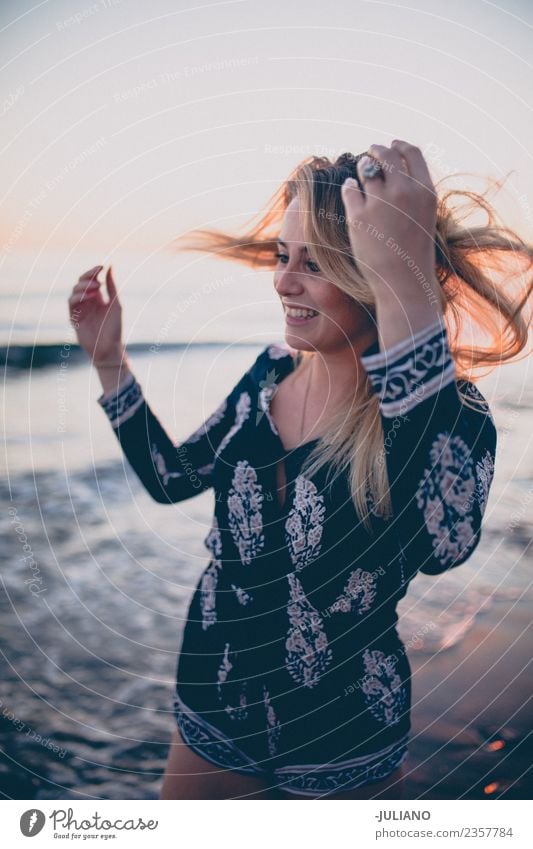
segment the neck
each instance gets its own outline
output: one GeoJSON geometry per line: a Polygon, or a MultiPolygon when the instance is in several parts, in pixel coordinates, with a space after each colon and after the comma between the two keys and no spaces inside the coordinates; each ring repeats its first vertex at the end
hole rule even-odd
{"type": "Polygon", "coordinates": [[[309,366],[311,370],[310,381],[310,392],[314,397],[328,395],[333,401],[347,392],[353,395],[362,381],[366,380],[366,374],[360,364],[359,355],[376,339],[376,333],[374,329],[341,348],[316,352],[309,366]]]}

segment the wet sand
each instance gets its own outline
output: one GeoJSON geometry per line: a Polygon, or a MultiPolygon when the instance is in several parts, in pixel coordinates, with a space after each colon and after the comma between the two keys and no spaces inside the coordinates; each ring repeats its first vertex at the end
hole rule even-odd
{"type": "Polygon", "coordinates": [[[406,799],[481,799],[486,798],[529,799],[533,791],[531,716],[532,699],[531,648],[532,641],[531,606],[528,601],[515,603],[511,611],[505,602],[496,603],[490,613],[482,614],[469,631],[455,646],[429,658],[411,659],[413,678],[412,740],[405,766],[406,799]]]}

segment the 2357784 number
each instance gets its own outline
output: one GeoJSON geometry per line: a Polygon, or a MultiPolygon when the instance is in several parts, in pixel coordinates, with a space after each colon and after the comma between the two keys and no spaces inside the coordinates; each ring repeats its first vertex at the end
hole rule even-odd
{"type": "Polygon", "coordinates": [[[507,828],[503,827],[463,827],[461,836],[464,837],[480,838],[487,837],[513,837],[512,827],[507,828]]]}

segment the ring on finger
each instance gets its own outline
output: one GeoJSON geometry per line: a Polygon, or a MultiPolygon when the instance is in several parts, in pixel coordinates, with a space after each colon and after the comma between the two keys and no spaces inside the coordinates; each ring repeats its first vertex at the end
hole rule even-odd
{"type": "Polygon", "coordinates": [[[378,175],[384,180],[384,173],[380,163],[376,160],[367,155],[366,155],[362,165],[361,174],[364,179],[370,179],[374,178],[378,175]]]}

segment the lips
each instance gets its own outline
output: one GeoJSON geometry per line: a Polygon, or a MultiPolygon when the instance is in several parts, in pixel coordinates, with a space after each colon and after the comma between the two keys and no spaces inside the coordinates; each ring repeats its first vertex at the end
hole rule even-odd
{"type": "Polygon", "coordinates": [[[288,325],[299,326],[313,321],[318,316],[318,312],[309,308],[301,307],[290,307],[284,305],[286,322],[288,325]]]}
{"type": "Polygon", "coordinates": [[[309,308],[301,307],[296,307],[286,306],[284,307],[286,315],[292,318],[299,318],[303,319],[315,317],[318,313],[318,312],[309,308]]]}
{"type": "Polygon", "coordinates": [[[314,318],[314,316],[318,314],[316,310],[304,309],[300,307],[287,307],[284,312],[292,318],[314,318]]]}

